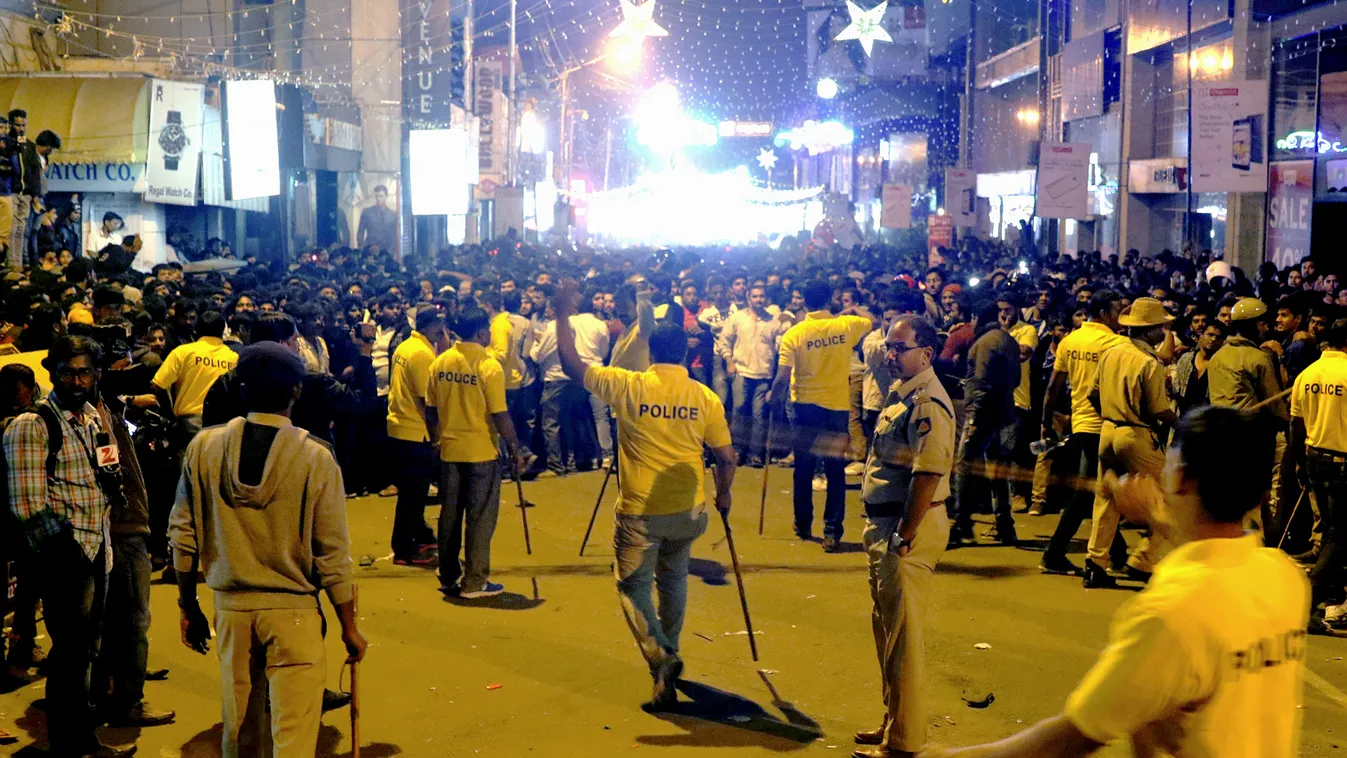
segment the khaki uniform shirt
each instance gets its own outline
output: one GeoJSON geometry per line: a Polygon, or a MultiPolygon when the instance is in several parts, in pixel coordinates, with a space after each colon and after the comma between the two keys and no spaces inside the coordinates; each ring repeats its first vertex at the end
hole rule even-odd
{"type": "Polygon", "coordinates": [[[955,424],[952,411],[953,405],[933,369],[929,368],[890,391],[878,418],[862,484],[862,502],[866,504],[867,515],[873,517],[900,517],[905,515],[911,478],[914,473],[934,473],[942,476],[931,500],[940,504],[950,496],[949,475],[953,466],[955,443],[955,424]]]}
{"type": "MultiPolygon", "coordinates": [[[[1212,404],[1247,409],[1281,392],[1275,359],[1249,340],[1240,336],[1231,336],[1209,361],[1207,374],[1209,395],[1212,404]]],[[[1269,414],[1285,421],[1290,417],[1285,399],[1277,399],[1262,408],[1269,414]]]]}
{"type": "Polygon", "coordinates": [[[1133,339],[1128,343],[1104,350],[1100,358],[1093,391],[1098,395],[1101,419],[1119,426],[1157,427],[1156,413],[1172,408],[1165,386],[1165,371],[1151,347],[1141,340],[1133,339]]]}

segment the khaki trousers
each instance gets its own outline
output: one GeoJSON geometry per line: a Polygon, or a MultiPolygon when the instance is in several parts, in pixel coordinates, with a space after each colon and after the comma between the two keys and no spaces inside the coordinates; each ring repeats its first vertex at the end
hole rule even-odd
{"type": "Polygon", "coordinates": [[[898,518],[869,518],[862,537],[868,560],[870,590],[873,602],[872,627],[880,669],[885,713],[885,744],[892,750],[919,751],[926,743],[927,720],[924,661],[924,626],[931,594],[934,570],[945,550],[949,538],[950,524],[944,505],[929,510],[919,526],[907,557],[898,557],[894,537],[902,521],[898,518]]]}
{"type": "MultiPolygon", "coordinates": [[[[1165,450],[1157,434],[1148,428],[1116,425],[1106,420],[1101,427],[1099,448],[1099,473],[1112,472],[1119,476],[1126,474],[1141,474],[1159,480],[1165,461],[1165,450]]],[[[1109,567],[1109,549],[1117,532],[1120,515],[1109,494],[1101,488],[1096,490],[1093,511],[1093,520],[1088,546],[1088,558],[1101,568],[1109,567]]],[[[1128,564],[1139,571],[1151,572],[1159,561],[1172,550],[1172,545],[1158,535],[1153,534],[1140,541],[1128,560],[1128,564]]]]}
{"type": "Polygon", "coordinates": [[[217,643],[220,657],[223,698],[222,758],[313,758],[316,752],[326,674],[321,614],[316,606],[308,609],[280,609],[249,611],[216,610],[217,643]],[[268,699],[270,703],[270,731],[266,731],[268,699]]]}

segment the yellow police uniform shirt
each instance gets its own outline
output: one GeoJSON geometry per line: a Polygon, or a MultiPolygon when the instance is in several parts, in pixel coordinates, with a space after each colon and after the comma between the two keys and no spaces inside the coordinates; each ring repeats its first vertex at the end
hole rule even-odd
{"type": "Polygon", "coordinates": [[[498,459],[495,428],[486,416],[507,411],[504,372],[499,362],[487,354],[486,348],[471,342],[458,342],[435,359],[430,368],[426,398],[427,404],[437,409],[439,424],[439,445],[441,461],[475,463],[498,459]]]}
{"type": "Polygon", "coordinates": [[[509,321],[509,313],[503,312],[496,315],[490,322],[490,343],[486,352],[500,363],[504,372],[507,390],[518,389],[522,381],[522,374],[515,342],[513,324],[509,321]]]}
{"type": "Polygon", "coordinates": [[[152,381],[154,386],[166,391],[171,390],[174,398],[173,412],[177,417],[201,415],[207,393],[216,380],[233,369],[239,356],[218,337],[202,337],[193,342],[181,345],[170,352],[156,373],[152,381]]]}
{"type": "Polygon", "coordinates": [[[412,442],[424,442],[429,440],[425,418],[417,403],[426,399],[431,365],[436,358],[434,348],[427,337],[414,330],[409,337],[399,344],[393,354],[389,378],[388,409],[386,420],[388,436],[392,438],[412,442]]]}
{"type": "Polygon", "coordinates": [[[731,440],[722,403],[710,388],[691,379],[684,365],[655,364],[643,372],[593,365],[586,370],[584,387],[611,406],[618,422],[619,462],[620,468],[618,514],[653,516],[688,512],[705,504],[703,444],[715,448],[730,446],[731,440]]]}
{"type": "Polygon", "coordinates": [[[1102,744],[1136,735],[1157,740],[1160,755],[1278,758],[1294,756],[1298,751],[1309,593],[1308,579],[1292,560],[1278,550],[1262,547],[1256,534],[1234,539],[1208,539],[1182,545],[1160,563],[1147,587],[1115,615],[1107,647],[1067,701],[1064,714],[1084,735],[1102,744]]]}
{"type": "Polygon", "coordinates": [[[1063,338],[1057,349],[1054,365],[1054,372],[1066,372],[1068,379],[1071,401],[1071,433],[1100,433],[1102,420],[1090,402],[1089,398],[1094,386],[1101,355],[1107,349],[1127,342],[1126,338],[1116,334],[1104,324],[1087,321],[1063,338]]]}
{"type": "Polygon", "coordinates": [[[1099,360],[1094,390],[1098,393],[1101,418],[1119,425],[1155,427],[1158,423],[1155,414],[1173,408],[1165,384],[1165,370],[1151,348],[1143,341],[1132,339],[1127,342],[1105,350],[1099,360]]]}
{"type": "MultiPolygon", "coordinates": [[[[1014,403],[1016,407],[1028,411],[1032,405],[1030,365],[1031,360],[1020,360],[1021,376],[1020,381],[1013,394],[1014,403]]],[[[1019,346],[1030,348],[1031,353],[1038,345],[1039,341],[1037,331],[1033,326],[1025,322],[1021,321],[1008,330],[1019,346]]]]}
{"type": "Polygon", "coordinates": [[[1306,441],[1310,446],[1340,453],[1347,454],[1347,352],[1324,348],[1319,359],[1306,368],[1297,378],[1292,392],[1290,413],[1293,418],[1302,418],[1305,424],[1307,435],[1306,441]]]}
{"type": "Polygon", "coordinates": [[[790,398],[792,402],[818,405],[829,410],[845,411],[849,409],[849,376],[853,349],[875,327],[868,318],[856,315],[834,316],[827,310],[810,311],[805,320],[789,328],[782,338],[779,354],[779,365],[791,368],[790,398]]]}

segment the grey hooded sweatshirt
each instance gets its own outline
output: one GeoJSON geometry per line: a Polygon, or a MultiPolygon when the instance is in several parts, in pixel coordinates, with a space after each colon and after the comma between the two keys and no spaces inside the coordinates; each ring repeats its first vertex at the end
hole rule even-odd
{"type": "Polygon", "coordinates": [[[202,431],[188,446],[168,531],[177,572],[191,572],[193,559],[199,557],[199,566],[215,596],[215,608],[239,611],[316,607],[318,590],[325,590],[334,606],[352,600],[353,575],[341,472],[330,449],[282,416],[254,413],[202,431]]]}

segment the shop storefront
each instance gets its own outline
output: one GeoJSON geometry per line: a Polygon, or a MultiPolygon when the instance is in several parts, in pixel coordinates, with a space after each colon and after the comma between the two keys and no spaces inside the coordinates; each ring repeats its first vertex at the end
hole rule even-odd
{"type": "Polygon", "coordinates": [[[1271,78],[1271,150],[1265,258],[1282,267],[1293,265],[1314,249],[1334,257],[1347,230],[1347,133],[1347,11],[1323,4],[1274,22],[1274,42],[1271,78]]]}
{"type": "Polygon", "coordinates": [[[978,218],[984,220],[983,234],[1015,244],[1019,241],[1019,225],[1023,222],[1033,222],[1035,206],[1035,170],[1028,169],[1016,171],[977,174],[978,218]]]}

